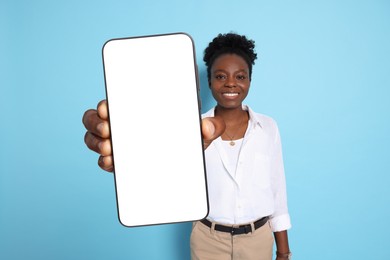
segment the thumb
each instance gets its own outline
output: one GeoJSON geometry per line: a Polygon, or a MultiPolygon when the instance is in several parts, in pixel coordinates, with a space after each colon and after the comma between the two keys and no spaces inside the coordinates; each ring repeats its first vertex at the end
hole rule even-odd
{"type": "Polygon", "coordinates": [[[107,120],[108,118],[108,111],[107,100],[102,100],[98,103],[97,110],[98,114],[101,119],[107,120]]]}
{"type": "Polygon", "coordinates": [[[225,123],[221,117],[209,117],[202,119],[202,132],[204,144],[204,149],[208,149],[207,148],[211,143],[211,142],[217,138],[221,135],[222,135],[225,130],[226,126],[225,123]]]}

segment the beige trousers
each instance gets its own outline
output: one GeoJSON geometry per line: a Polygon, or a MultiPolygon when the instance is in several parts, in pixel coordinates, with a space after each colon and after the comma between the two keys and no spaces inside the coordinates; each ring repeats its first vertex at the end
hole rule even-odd
{"type": "Polygon", "coordinates": [[[269,222],[264,225],[252,233],[237,235],[232,236],[230,233],[215,231],[213,228],[215,224],[214,222],[211,228],[198,221],[193,224],[193,226],[190,240],[191,250],[191,259],[194,260],[272,260],[272,254],[274,239],[269,222]]]}

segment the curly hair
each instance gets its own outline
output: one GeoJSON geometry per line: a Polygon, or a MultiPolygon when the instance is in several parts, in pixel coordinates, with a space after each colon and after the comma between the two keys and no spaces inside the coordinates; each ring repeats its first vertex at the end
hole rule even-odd
{"type": "Polygon", "coordinates": [[[248,65],[249,69],[249,77],[251,80],[252,70],[252,65],[254,65],[257,58],[257,55],[254,49],[255,47],[255,43],[253,40],[249,40],[246,36],[233,33],[229,33],[225,34],[220,34],[211,41],[208,46],[205,50],[203,59],[206,65],[207,69],[207,76],[210,83],[211,72],[211,68],[216,58],[223,54],[229,53],[230,54],[237,54],[245,60],[248,65]]]}

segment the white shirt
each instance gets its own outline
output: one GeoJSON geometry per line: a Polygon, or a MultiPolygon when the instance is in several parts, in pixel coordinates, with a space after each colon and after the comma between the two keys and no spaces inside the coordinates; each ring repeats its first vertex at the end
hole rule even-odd
{"type": "MultiPolygon", "coordinates": [[[[269,216],[273,232],[288,230],[291,226],[290,217],[288,211],[285,179],[280,136],[276,122],[271,118],[261,114],[255,113],[247,106],[243,104],[243,108],[249,112],[249,119],[248,126],[239,151],[236,164],[231,162],[227,148],[220,137],[213,141],[205,151],[208,189],[210,208],[208,219],[225,224],[242,224],[252,222],[262,217],[269,216]]],[[[201,117],[209,117],[214,116],[214,107],[201,117]]]]}
{"type": "Polygon", "coordinates": [[[244,138],[240,138],[242,139],[234,140],[235,145],[233,147],[230,143],[232,142],[229,140],[223,140],[222,143],[224,150],[226,152],[227,158],[227,162],[230,164],[225,166],[230,169],[230,171],[234,173],[234,177],[235,175],[236,169],[238,161],[239,154],[240,152],[243,139],[244,138]]]}

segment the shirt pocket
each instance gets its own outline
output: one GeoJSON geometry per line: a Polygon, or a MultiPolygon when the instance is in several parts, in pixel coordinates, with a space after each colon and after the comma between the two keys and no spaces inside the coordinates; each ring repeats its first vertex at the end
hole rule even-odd
{"type": "Polygon", "coordinates": [[[264,189],[264,188],[268,188],[271,184],[271,161],[269,156],[263,154],[257,153],[256,153],[254,157],[254,162],[252,171],[253,175],[254,185],[257,187],[264,189]]]}

